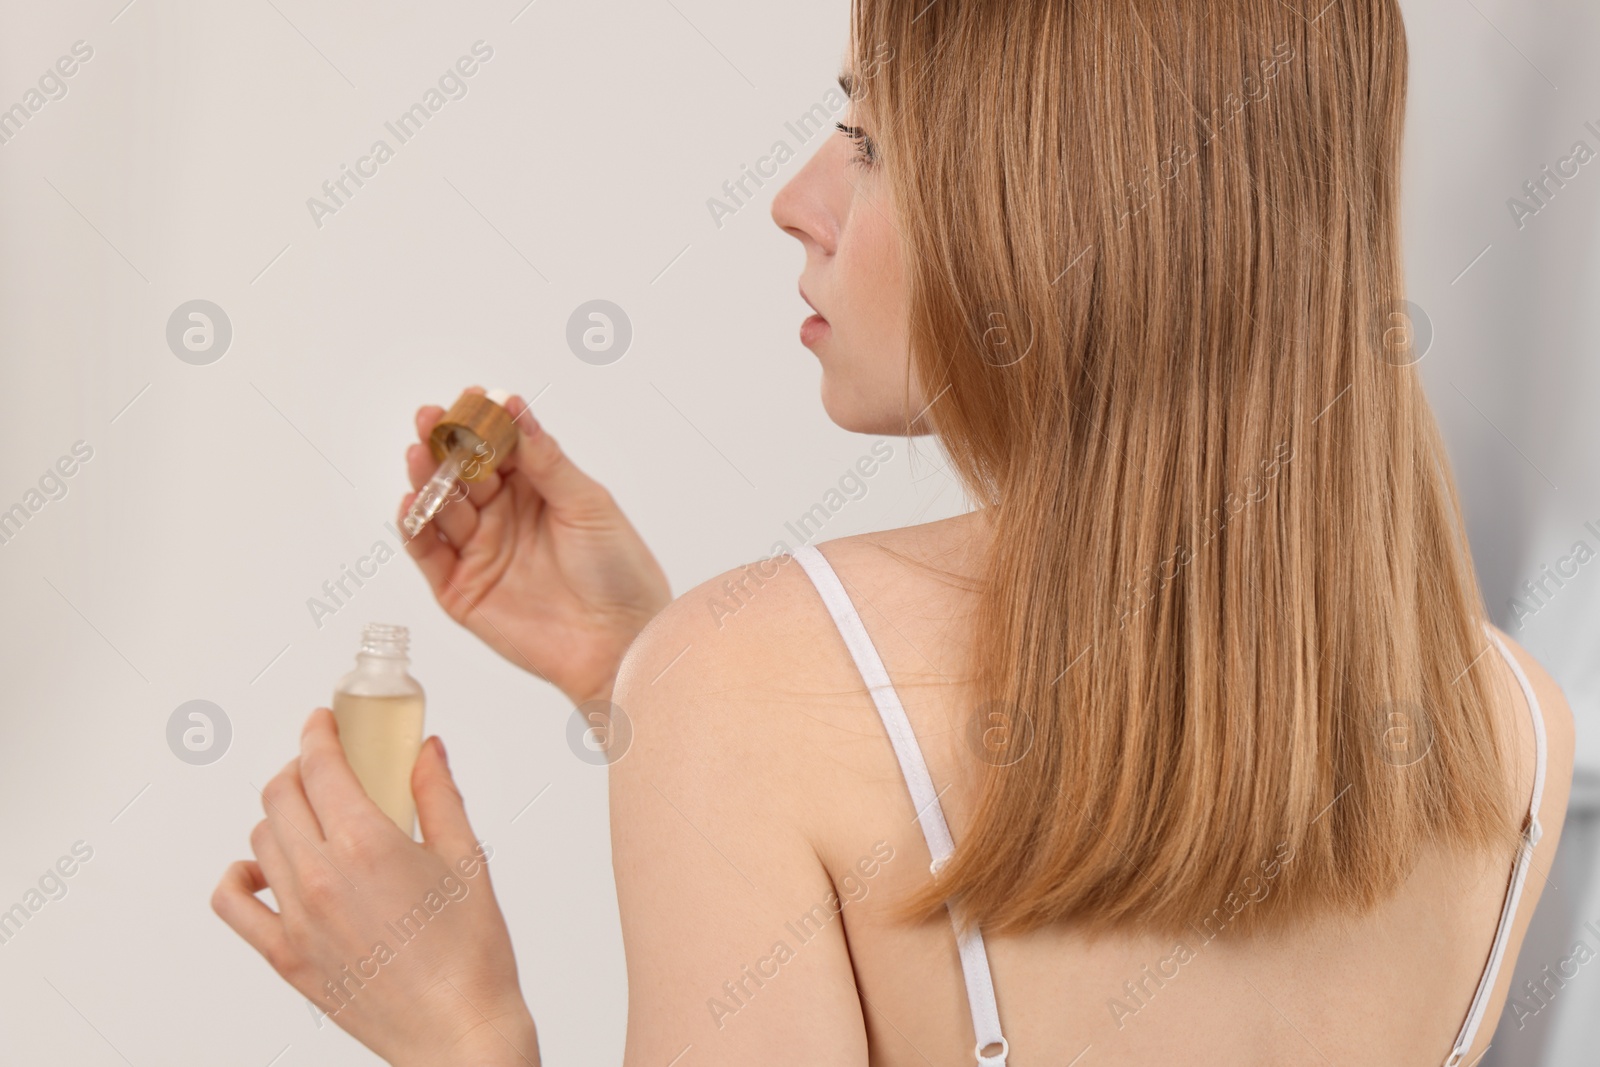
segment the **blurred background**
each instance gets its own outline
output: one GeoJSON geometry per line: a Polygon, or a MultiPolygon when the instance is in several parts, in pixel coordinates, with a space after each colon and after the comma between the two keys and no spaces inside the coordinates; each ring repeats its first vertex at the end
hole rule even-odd
{"type": "MultiPolygon", "coordinates": [[[[519,391],[578,462],[613,489],[681,591],[735,564],[763,557],[875,442],[830,425],[816,398],[819,370],[798,342],[800,247],[770,224],[770,197],[822,141],[794,121],[828,100],[847,38],[847,0],[793,6],[713,0],[457,0],[453,3],[283,0],[0,2],[0,195],[0,663],[6,743],[0,750],[0,910],[21,901],[61,856],[92,854],[0,949],[0,1059],[7,1063],[336,1065],[375,1061],[283,982],[208,910],[209,892],[259,817],[258,789],[294,752],[300,723],[348,668],[369,620],[411,627],[413,667],[494,866],[547,1063],[620,1063],[627,1004],[609,855],[604,770],[568,747],[569,708],[558,693],[503,661],[442,615],[409,560],[398,553],[326,613],[311,602],[393,534],[414,410],[476,383],[519,391]],[[170,740],[169,724],[190,701],[205,701],[215,734],[199,755],[170,740]],[[617,327],[612,351],[579,353],[567,340],[598,300],[617,327]],[[759,187],[746,174],[781,141],[795,156],[759,187]]],[[[1562,850],[1518,966],[1518,981],[1557,965],[1600,914],[1595,768],[1600,768],[1600,300],[1600,10],[1589,0],[1404,0],[1411,57],[1404,228],[1413,327],[1428,338],[1421,367],[1450,448],[1485,594],[1496,621],[1535,654],[1563,686],[1578,718],[1578,781],[1562,850]]],[[[890,439],[894,459],[828,519],[822,538],[953,515],[967,506],[929,440],[890,439]]],[[[1508,1006],[1486,1064],[1589,1065],[1600,1039],[1600,968],[1586,968],[1519,1020],[1508,1006]]]]}

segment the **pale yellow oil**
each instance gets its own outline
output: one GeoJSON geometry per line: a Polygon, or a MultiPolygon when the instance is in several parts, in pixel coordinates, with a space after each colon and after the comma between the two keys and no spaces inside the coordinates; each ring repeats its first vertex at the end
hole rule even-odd
{"type": "Polygon", "coordinates": [[[347,757],[366,793],[408,835],[414,832],[415,804],[410,785],[412,772],[423,738],[424,697],[421,693],[392,696],[363,696],[336,691],[333,698],[332,708],[347,757]]]}

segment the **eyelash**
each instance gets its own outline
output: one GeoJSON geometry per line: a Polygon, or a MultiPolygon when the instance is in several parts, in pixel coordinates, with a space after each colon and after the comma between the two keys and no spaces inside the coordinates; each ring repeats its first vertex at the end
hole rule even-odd
{"type": "Polygon", "coordinates": [[[847,125],[841,122],[835,122],[836,129],[854,143],[856,149],[855,156],[853,161],[861,165],[870,165],[876,161],[877,157],[876,147],[869,136],[859,127],[847,125]]]}

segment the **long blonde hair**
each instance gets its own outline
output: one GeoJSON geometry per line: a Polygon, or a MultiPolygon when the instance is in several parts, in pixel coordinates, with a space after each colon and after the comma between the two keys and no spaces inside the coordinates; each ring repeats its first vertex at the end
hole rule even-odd
{"type": "Polygon", "coordinates": [[[950,901],[963,919],[1013,933],[1068,919],[1092,929],[1195,930],[1229,901],[1230,930],[1276,925],[1324,910],[1360,913],[1392,892],[1427,845],[1511,849],[1516,831],[1482,606],[1441,441],[1422,391],[1404,318],[1397,193],[1408,53],[1396,0],[1334,0],[1320,15],[1289,0],[856,0],[852,16],[854,91],[896,201],[910,284],[912,358],[931,421],[968,493],[990,508],[994,536],[977,617],[974,675],[986,698],[972,722],[989,740],[976,810],[952,859],[906,910],[921,915],[950,901]]]}

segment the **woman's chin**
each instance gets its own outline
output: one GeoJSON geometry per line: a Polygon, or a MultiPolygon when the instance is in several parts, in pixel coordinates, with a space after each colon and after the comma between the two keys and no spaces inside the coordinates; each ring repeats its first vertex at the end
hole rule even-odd
{"type": "Polygon", "coordinates": [[[863,428],[863,413],[858,396],[847,389],[840,388],[834,380],[833,376],[824,371],[820,388],[820,398],[822,406],[829,419],[836,425],[850,432],[865,433],[874,431],[863,428]]]}
{"type": "Polygon", "coordinates": [[[897,405],[882,404],[856,390],[840,387],[825,370],[820,391],[823,409],[832,423],[849,432],[885,436],[903,436],[905,432],[905,415],[895,410],[897,405]]]}

